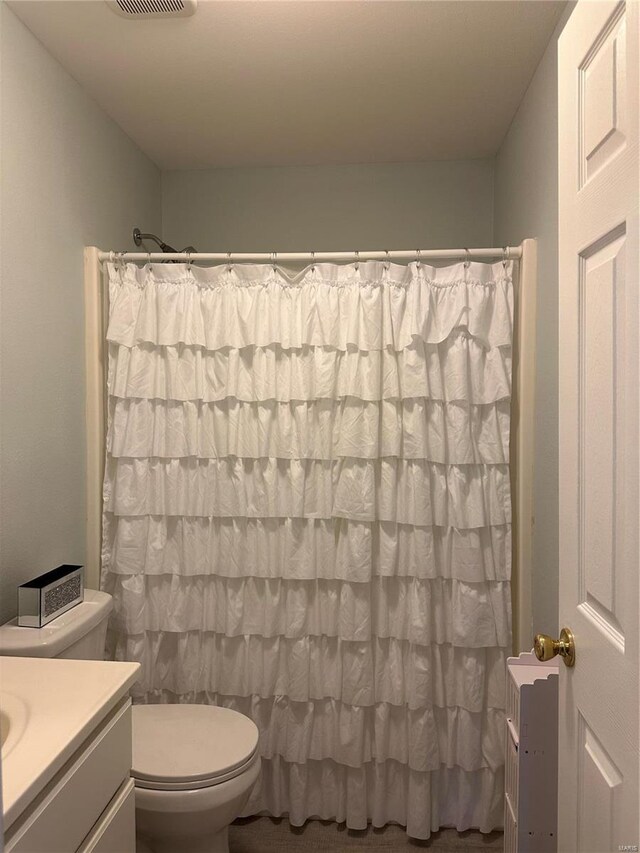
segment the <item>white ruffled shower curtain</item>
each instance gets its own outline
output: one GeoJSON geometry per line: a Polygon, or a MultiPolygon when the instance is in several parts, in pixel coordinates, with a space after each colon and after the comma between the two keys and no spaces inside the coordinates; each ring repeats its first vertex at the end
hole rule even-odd
{"type": "Polygon", "coordinates": [[[513,299],[510,264],[459,264],[443,268],[366,262],[357,267],[320,264],[291,278],[267,264],[203,269],[181,265],[110,266],[109,417],[104,501],[103,586],[115,599],[110,641],[115,658],[142,662],[137,701],[215,703],[252,716],[259,729],[264,771],[246,812],[287,813],[296,826],[313,816],[344,821],[353,829],[399,821],[413,837],[425,838],[441,825],[490,830],[502,824],[505,659],[510,645],[510,516],[509,443],[513,299]]]}

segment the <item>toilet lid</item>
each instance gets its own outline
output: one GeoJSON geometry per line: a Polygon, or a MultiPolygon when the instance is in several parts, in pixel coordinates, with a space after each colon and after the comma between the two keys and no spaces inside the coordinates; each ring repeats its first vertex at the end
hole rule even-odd
{"type": "Polygon", "coordinates": [[[137,780],[175,785],[193,782],[197,786],[209,783],[221,776],[228,778],[234,775],[234,771],[241,769],[256,752],[258,744],[258,729],[251,719],[233,710],[214,706],[175,704],[136,705],[132,708],[133,730],[133,759],[132,776],[137,780]]]}

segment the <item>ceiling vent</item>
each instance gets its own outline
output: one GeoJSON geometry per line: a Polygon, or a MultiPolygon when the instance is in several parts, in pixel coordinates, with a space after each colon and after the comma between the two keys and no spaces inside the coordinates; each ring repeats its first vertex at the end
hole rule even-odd
{"type": "Polygon", "coordinates": [[[116,14],[129,19],[172,18],[191,16],[196,12],[197,0],[106,0],[107,4],[116,14]]]}

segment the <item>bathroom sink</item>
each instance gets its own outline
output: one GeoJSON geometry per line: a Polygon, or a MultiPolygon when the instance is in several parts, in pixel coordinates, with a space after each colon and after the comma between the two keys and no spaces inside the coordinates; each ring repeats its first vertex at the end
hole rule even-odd
{"type": "Polygon", "coordinates": [[[1,691],[0,696],[0,742],[2,759],[5,760],[20,740],[26,728],[28,719],[28,710],[26,704],[19,698],[11,693],[1,691]]]}

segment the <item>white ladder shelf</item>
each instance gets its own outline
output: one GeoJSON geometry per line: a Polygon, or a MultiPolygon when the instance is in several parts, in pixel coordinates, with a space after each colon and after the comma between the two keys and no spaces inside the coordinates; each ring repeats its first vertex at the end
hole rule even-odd
{"type": "Polygon", "coordinates": [[[504,853],[557,853],[558,694],[559,658],[543,663],[537,660],[532,651],[507,659],[506,733],[505,826],[504,853]]]}

